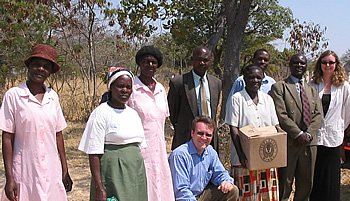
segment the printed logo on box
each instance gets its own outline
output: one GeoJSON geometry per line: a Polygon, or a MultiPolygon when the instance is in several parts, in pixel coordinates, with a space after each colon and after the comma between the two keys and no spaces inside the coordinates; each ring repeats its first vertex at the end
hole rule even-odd
{"type": "Polygon", "coordinates": [[[277,144],[275,140],[271,138],[266,138],[268,139],[263,140],[261,144],[260,145],[259,150],[259,154],[261,159],[266,162],[270,162],[274,160],[275,159],[278,152],[278,149],[277,144]]]}

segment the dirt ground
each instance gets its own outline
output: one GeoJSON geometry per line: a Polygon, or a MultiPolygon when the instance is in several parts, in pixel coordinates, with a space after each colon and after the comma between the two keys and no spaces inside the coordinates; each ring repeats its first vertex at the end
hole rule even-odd
{"type": "MultiPolygon", "coordinates": [[[[78,145],[84,128],[84,124],[79,124],[69,123],[69,127],[64,130],[65,140],[65,145],[68,161],[70,174],[72,178],[74,183],[72,192],[68,192],[68,197],[70,201],[79,201],[88,200],[89,196],[90,173],[89,166],[86,154],[83,153],[77,150],[78,145]]],[[[350,201],[350,170],[342,169],[341,178],[341,201],[350,201]]],[[[5,180],[2,157],[2,153],[1,152],[0,173],[0,184],[1,192],[4,185],[5,180]]],[[[222,141],[222,145],[221,149],[224,150],[227,145],[227,141],[222,141]]],[[[169,143],[171,137],[167,135],[166,138],[169,143]]],[[[223,150],[221,155],[225,154],[223,150]]],[[[170,127],[167,127],[168,132],[170,127]]],[[[223,159],[226,160],[227,156],[223,159]]],[[[223,139],[225,139],[222,135],[223,139]]],[[[0,144],[1,146],[1,139],[0,144]]]]}

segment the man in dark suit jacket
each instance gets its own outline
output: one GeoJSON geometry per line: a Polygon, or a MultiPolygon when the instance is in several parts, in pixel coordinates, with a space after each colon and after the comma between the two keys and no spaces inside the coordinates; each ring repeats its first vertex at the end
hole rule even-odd
{"type": "Polygon", "coordinates": [[[291,74],[288,78],[273,85],[270,94],[274,101],[277,115],[279,120],[280,126],[283,130],[287,132],[287,143],[288,147],[287,156],[287,167],[279,169],[280,200],[288,200],[292,190],[292,185],[295,178],[295,189],[294,200],[299,201],[308,201],[312,187],[314,167],[316,156],[316,134],[321,122],[321,104],[317,92],[308,84],[304,81],[303,76],[306,71],[307,65],[307,61],[306,56],[300,53],[292,56],[289,63],[291,74]],[[303,90],[305,93],[309,104],[302,102],[302,98],[303,90]],[[305,105],[309,106],[306,114],[302,111],[305,110],[305,105]],[[310,117],[305,119],[305,116],[310,117]]]}
{"type": "MultiPolygon", "coordinates": [[[[217,109],[220,97],[222,84],[219,79],[207,73],[207,71],[212,61],[212,52],[207,47],[199,46],[193,50],[192,55],[191,62],[193,69],[189,72],[182,75],[179,75],[170,80],[168,96],[168,100],[170,115],[170,120],[175,130],[171,149],[174,149],[182,144],[186,143],[190,139],[191,129],[191,121],[197,116],[203,115],[202,112],[200,97],[200,80],[204,80],[204,84],[205,88],[209,115],[208,116],[215,120],[216,119],[217,109]]],[[[215,150],[218,151],[218,136],[215,134],[211,143],[215,150]]]]}

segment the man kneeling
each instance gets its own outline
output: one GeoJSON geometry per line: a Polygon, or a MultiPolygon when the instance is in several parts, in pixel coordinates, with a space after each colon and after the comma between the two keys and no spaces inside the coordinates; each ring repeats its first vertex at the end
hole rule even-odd
{"type": "Polygon", "coordinates": [[[207,117],[196,117],[192,123],[191,140],[175,149],[169,156],[169,162],[172,175],[174,191],[176,200],[201,201],[238,201],[238,188],[234,185],[234,181],[222,165],[216,152],[210,144],[215,130],[215,124],[213,120],[207,117]]]}

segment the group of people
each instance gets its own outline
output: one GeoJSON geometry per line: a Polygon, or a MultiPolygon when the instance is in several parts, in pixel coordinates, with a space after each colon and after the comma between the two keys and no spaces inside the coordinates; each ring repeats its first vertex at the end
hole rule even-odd
{"type": "Polygon", "coordinates": [[[350,105],[350,88],[347,74],[338,57],[333,51],[326,51],[320,55],[314,67],[312,79],[308,82],[304,77],[307,67],[307,57],[301,53],[294,54],[289,61],[290,76],[284,80],[276,82],[265,74],[265,71],[270,59],[267,51],[263,49],[258,49],[253,56],[253,64],[247,66],[243,72],[243,77],[236,80],[226,103],[226,110],[225,121],[229,126],[233,144],[231,154],[232,173],[240,190],[240,196],[245,200],[289,200],[291,195],[293,183],[295,187],[293,200],[300,201],[308,200],[319,201],[340,200],[340,172],[341,152],[344,135],[344,131],[349,127],[350,114],[345,111],[350,105]],[[287,166],[284,167],[253,171],[246,169],[246,158],[242,150],[238,134],[239,128],[249,124],[258,127],[275,126],[277,130],[283,129],[287,134],[287,166]]]}
{"type": "MultiPolygon", "coordinates": [[[[157,68],[161,67],[163,60],[162,52],[153,46],[143,46],[136,54],[135,59],[140,71],[139,76],[134,76],[128,69],[121,67],[114,68],[108,75],[108,91],[99,105],[90,116],[85,129],[78,149],[88,154],[92,176],[90,194],[90,200],[104,200],[115,197],[119,200],[160,200],[238,200],[238,190],[234,183],[233,179],[225,169],[220,161],[216,151],[209,145],[214,138],[215,122],[210,116],[215,116],[221,89],[221,81],[211,75],[203,81],[208,89],[200,92],[200,78],[206,75],[211,59],[211,53],[206,47],[199,47],[194,50],[192,58],[193,71],[184,79],[189,85],[194,102],[193,109],[197,112],[193,113],[189,105],[182,105],[176,98],[185,98],[180,93],[186,94],[181,87],[177,89],[171,88],[167,96],[165,88],[154,77],[157,68]],[[175,135],[172,147],[173,151],[168,159],[164,134],[165,119],[169,116],[175,128],[175,135]],[[197,93],[206,93],[206,108],[202,108],[199,99],[197,93]],[[215,93],[210,95],[209,91],[213,91],[208,83],[215,82],[215,93]],[[211,105],[212,99],[216,100],[215,105],[211,105]],[[213,184],[212,188],[208,189],[209,182],[213,184]],[[191,82],[185,79],[191,79],[191,82]]],[[[183,83],[178,76],[170,82],[178,88],[183,83]]]]}
{"type": "MultiPolygon", "coordinates": [[[[350,113],[344,112],[350,105],[350,88],[347,75],[336,54],[331,51],[324,52],[317,61],[313,71],[312,81],[308,82],[303,78],[307,68],[307,59],[301,52],[291,56],[289,64],[290,76],[284,80],[277,82],[266,74],[270,58],[269,52],[265,49],[259,49],[254,53],[251,64],[243,68],[243,75],[236,79],[226,103],[225,122],[229,127],[231,139],[231,175],[224,167],[219,158],[218,135],[216,131],[216,118],[221,95],[222,84],[220,80],[207,72],[213,59],[211,50],[204,46],[198,46],[193,50],[191,60],[192,68],[190,72],[176,76],[170,80],[168,94],[162,84],[154,78],[157,69],[163,65],[163,55],[155,46],[144,46],[136,53],[135,60],[141,72],[136,77],[128,68],[116,67],[108,75],[107,86],[108,90],[100,104],[91,113],[82,136],[78,149],[88,154],[91,173],[90,200],[148,201],[197,200],[209,201],[222,200],[236,201],[241,200],[289,200],[294,182],[295,187],[294,200],[301,201],[340,200],[340,156],[344,133],[350,122],[350,113]],[[277,130],[284,130],[287,134],[287,166],[254,171],[247,169],[247,160],[240,142],[239,129],[247,125],[252,125],[256,127],[275,126],[277,130]],[[172,151],[168,158],[164,133],[165,120],[168,116],[174,128],[174,135],[171,147],[172,151]]],[[[3,153],[6,181],[1,200],[67,200],[66,191],[71,191],[73,183],[69,175],[62,132],[67,125],[64,119],[57,94],[44,84],[45,80],[60,69],[57,60],[56,50],[48,45],[40,44],[33,47],[31,55],[25,60],[28,72],[28,79],[17,87],[12,88],[5,93],[0,112],[0,128],[2,132],[3,153]]]]}

